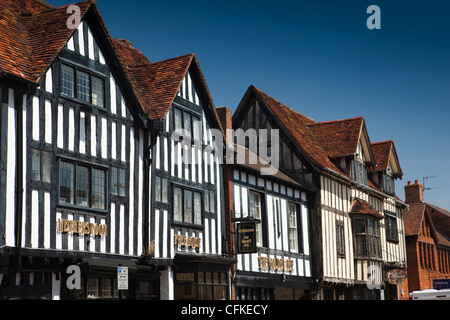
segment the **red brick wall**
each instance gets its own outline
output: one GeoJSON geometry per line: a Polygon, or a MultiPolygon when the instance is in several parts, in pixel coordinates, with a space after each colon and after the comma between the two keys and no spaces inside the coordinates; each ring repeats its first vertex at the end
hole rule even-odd
{"type": "Polygon", "coordinates": [[[408,266],[407,270],[408,276],[408,292],[419,291],[427,289],[433,289],[433,279],[441,279],[450,278],[450,274],[447,260],[443,260],[442,263],[433,241],[429,238],[422,235],[420,236],[407,239],[406,251],[407,251],[408,266]],[[447,265],[446,270],[442,270],[442,264],[447,265]]]}

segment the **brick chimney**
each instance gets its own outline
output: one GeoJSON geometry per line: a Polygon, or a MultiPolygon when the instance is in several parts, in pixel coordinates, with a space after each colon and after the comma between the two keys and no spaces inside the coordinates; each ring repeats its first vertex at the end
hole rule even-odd
{"type": "Polygon", "coordinates": [[[225,137],[228,144],[232,144],[233,143],[233,139],[231,129],[232,131],[232,112],[230,108],[226,107],[217,107],[216,110],[218,114],[220,122],[225,133],[226,137],[225,137]]]}
{"type": "Polygon", "coordinates": [[[423,187],[419,182],[419,180],[414,180],[416,181],[413,185],[411,181],[408,181],[408,183],[405,187],[405,202],[408,204],[420,203],[424,203],[423,191],[423,187]]]}

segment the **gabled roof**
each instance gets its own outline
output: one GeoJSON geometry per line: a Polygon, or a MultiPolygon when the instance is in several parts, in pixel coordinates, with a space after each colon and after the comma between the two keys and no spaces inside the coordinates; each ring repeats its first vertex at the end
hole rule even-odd
{"type": "MultiPolygon", "coordinates": [[[[315,121],[293,110],[254,86],[250,86],[247,91],[246,96],[253,93],[258,97],[260,102],[265,105],[267,110],[274,116],[274,120],[277,121],[286,134],[291,137],[294,142],[303,150],[305,156],[308,160],[313,162],[316,166],[329,168],[340,173],[340,171],[331,161],[325,151],[308,128],[308,124],[315,123],[315,121]]],[[[235,115],[243,106],[241,102],[235,115]]]]}
{"type": "Polygon", "coordinates": [[[436,244],[448,247],[450,247],[450,212],[429,203],[417,203],[409,205],[409,211],[403,215],[405,230],[405,236],[418,236],[420,233],[421,227],[425,219],[428,219],[436,244]]]}
{"type": "MultiPolygon", "coordinates": [[[[0,0],[0,19],[1,23],[0,36],[2,43],[0,47],[0,71],[17,78],[33,83],[37,83],[40,78],[57,55],[64,47],[69,38],[74,31],[67,27],[67,21],[70,16],[67,12],[67,6],[56,8],[42,1],[32,0],[24,0],[20,1],[12,0],[0,0]]],[[[85,1],[76,4],[80,9],[81,19],[94,1],[85,1]]]]}
{"type": "Polygon", "coordinates": [[[394,172],[394,175],[401,177],[403,176],[403,174],[398,158],[394,143],[391,139],[387,141],[372,143],[372,150],[375,158],[376,166],[369,170],[373,172],[378,171],[383,171],[387,170],[389,162],[392,158],[394,164],[392,168],[394,172]]]}
{"type": "Polygon", "coordinates": [[[356,199],[351,203],[350,213],[354,215],[362,215],[364,216],[368,215],[379,219],[383,219],[385,217],[380,213],[367,202],[360,199],[356,199]]]}
{"type": "MultiPolygon", "coordinates": [[[[354,155],[357,153],[358,143],[364,138],[368,140],[368,136],[366,133],[364,117],[357,117],[351,119],[328,121],[327,122],[313,123],[308,125],[309,128],[319,142],[326,151],[330,158],[338,157],[354,155]]],[[[370,162],[373,157],[370,147],[366,149],[366,157],[370,162]]]]}
{"type": "Polygon", "coordinates": [[[416,236],[420,234],[420,229],[425,210],[425,206],[424,202],[419,204],[413,204],[409,206],[409,211],[403,215],[404,224],[405,230],[405,235],[408,236],[412,235],[416,236]]]}

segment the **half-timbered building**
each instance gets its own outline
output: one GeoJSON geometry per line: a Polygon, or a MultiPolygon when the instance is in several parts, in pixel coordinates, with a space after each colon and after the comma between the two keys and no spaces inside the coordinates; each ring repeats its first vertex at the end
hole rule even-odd
{"type": "Polygon", "coordinates": [[[151,140],[149,179],[152,191],[147,200],[150,212],[150,216],[147,227],[149,236],[144,261],[159,268],[161,272],[161,299],[190,300],[194,299],[207,300],[229,299],[229,269],[234,260],[227,258],[227,252],[224,216],[222,158],[224,137],[215,107],[199,64],[194,54],[189,54],[156,63],[134,65],[128,68],[133,83],[139,95],[150,107],[146,111],[154,123],[154,133],[151,140]]]}
{"type": "Polygon", "coordinates": [[[395,196],[394,179],[401,178],[402,174],[393,142],[371,145],[364,119],[360,117],[351,119],[319,123],[289,108],[252,85],[246,93],[233,117],[233,128],[280,129],[280,158],[279,167],[282,172],[313,191],[307,199],[310,206],[311,244],[313,263],[312,268],[317,299],[370,299],[381,298],[381,293],[386,291],[386,298],[396,298],[396,287],[391,289],[385,279],[386,272],[395,268],[406,268],[406,259],[402,210],[406,205],[395,196]]]}
{"type": "Polygon", "coordinates": [[[224,185],[227,230],[229,238],[229,254],[237,260],[232,273],[232,298],[239,300],[279,300],[306,299],[313,288],[312,281],[312,262],[310,246],[310,213],[306,187],[277,169],[268,176],[263,170],[271,165],[247,148],[235,143],[233,136],[231,110],[225,107],[218,109],[226,136],[227,146],[230,150],[223,167],[225,184],[224,185]]]}
{"type": "Polygon", "coordinates": [[[153,279],[159,280],[159,274],[144,266],[138,266],[136,258],[143,253],[145,199],[150,190],[144,186],[144,157],[149,138],[149,122],[122,67],[122,60],[118,55],[93,1],[87,1],[76,4],[80,20],[71,28],[68,6],[55,8],[43,2],[28,0],[24,1],[2,1],[2,20],[8,24],[0,28],[2,43],[1,108],[2,182],[1,219],[2,237],[0,241],[2,260],[2,293],[5,298],[17,297],[58,299],[100,297],[105,298],[123,297],[134,298],[157,296],[159,288],[153,288],[153,279]],[[66,272],[69,266],[77,266],[81,272],[80,290],[67,290],[66,281],[71,274],[66,272]],[[117,266],[129,267],[129,289],[119,293],[117,289],[117,266]]]}
{"type": "Polygon", "coordinates": [[[110,37],[94,1],[84,1],[71,6],[56,8],[40,0],[1,0],[0,14],[3,23],[0,29],[0,78],[1,120],[0,273],[2,298],[86,299],[92,298],[165,299],[225,299],[229,297],[228,283],[230,259],[226,258],[222,173],[217,150],[222,145],[211,129],[222,130],[198,60],[191,54],[153,64],[127,41],[110,37]],[[128,267],[128,288],[118,289],[118,267],[128,267]]]}

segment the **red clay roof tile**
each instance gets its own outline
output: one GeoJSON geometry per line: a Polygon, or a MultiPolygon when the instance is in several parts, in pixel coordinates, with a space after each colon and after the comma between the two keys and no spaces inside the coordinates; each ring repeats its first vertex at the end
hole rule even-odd
{"type": "Polygon", "coordinates": [[[310,124],[308,126],[311,131],[330,157],[338,157],[352,155],[356,153],[362,127],[364,123],[363,117],[351,118],[353,119],[338,120],[325,122],[310,124]]]}
{"type": "Polygon", "coordinates": [[[383,219],[385,217],[380,213],[367,202],[360,199],[355,199],[352,203],[350,211],[351,214],[358,215],[369,215],[379,219],[383,219]]]}

